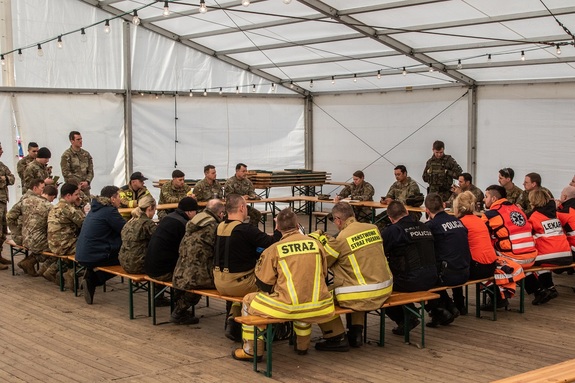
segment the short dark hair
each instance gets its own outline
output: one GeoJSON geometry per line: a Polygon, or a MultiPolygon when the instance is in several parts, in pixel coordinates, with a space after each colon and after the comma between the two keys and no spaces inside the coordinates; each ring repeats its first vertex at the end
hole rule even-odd
{"type": "Polygon", "coordinates": [[[277,225],[277,229],[281,231],[286,231],[291,229],[295,229],[298,227],[298,223],[296,214],[289,208],[286,208],[280,211],[276,218],[277,225]]]}
{"type": "Polygon", "coordinates": [[[464,180],[471,183],[472,181],[472,177],[470,173],[461,173],[460,176],[464,178],[464,180]]]}
{"type": "Polygon", "coordinates": [[[237,171],[241,169],[241,167],[246,167],[247,169],[247,165],[243,163],[238,163],[235,168],[236,172],[237,171]]]}
{"type": "Polygon", "coordinates": [[[433,143],[432,149],[433,147],[433,150],[437,150],[437,151],[441,150],[445,148],[445,145],[443,141],[437,140],[433,143]]]}
{"type": "Polygon", "coordinates": [[[58,191],[56,187],[52,185],[46,185],[44,189],[43,194],[45,194],[49,196],[57,196],[58,191]]]}
{"type": "Polygon", "coordinates": [[[338,202],[333,206],[332,211],[332,215],[335,216],[337,215],[344,221],[351,217],[355,215],[352,207],[349,203],[343,202],[338,202]]]}
{"type": "MultiPolygon", "coordinates": [[[[215,166],[210,164],[209,164],[205,166],[204,167],[204,173],[206,173],[210,171],[208,170],[215,169],[215,166]]],[[[235,169],[238,170],[240,169],[235,169]]]]}
{"type": "Polygon", "coordinates": [[[68,182],[62,185],[60,189],[60,194],[62,198],[67,195],[70,195],[74,193],[79,187],[77,184],[68,182]]]}
{"type": "Polygon", "coordinates": [[[486,191],[487,193],[487,191],[498,199],[505,198],[506,198],[507,194],[505,188],[499,185],[494,185],[487,186],[486,191]]]}
{"type": "Polygon", "coordinates": [[[29,142],[28,145],[28,149],[34,148],[38,148],[40,146],[35,142],[29,142]]]}
{"type": "Polygon", "coordinates": [[[392,200],[388,206],[386,211],[390,219],[397,220],[402,217],[408,215],[407,210],[403,204],[403,203],[397,200],[392,200]]]}
{"type": "Polygon", "coordinates": [[[231,213],[235,213],[237,212],[239,207],[242,203],[243,200],[245,202],[244,197],[240,195],[235,193],[231,193],[231,194],[226,195],[226,211],[228,214],[231,213]]]}
{"type": "Polygon", "coordinates": [[[178,178],[185,177],[185,174],[180,170],[177,169],[172,172],[172,178],[178,178]]]}
{"type": "Polygon", "coordinates": [[[512,181],[514,177],[514,170],[511,168],[503,168],[499,170],[499,174],[503,177],[506,178],[510,178],[512,181]]]}
{"type": "Polygon", "coordinates": [[[407,173],[407,170],[405,166],[403,165],[398,165],[393,169],[396,170],[400,170],[402,174],[403,173],[407,173]]]}
{"type": "Polygon", "coordinates": [[[69,134],[69,139],[70,141],[74,140],[76,134],[77,135],[81,135],[81,133],[77,131],[71,131],[69,134]]]}
{"type": "Polygon", "coordinates": [[[365,177],[364,173],[362,172],[364,171],[358,170],[353,173],[353,176],[364,179],[365,177]]]}
{"type": "Polygon", "coordinates": [[[100,196],[110,198],[116,194],[117,192],[118,194],[119,189],[117,186],[109,185],[110,186],[105,186],[101,191],[100,196]]]}
{"type": "Polygon", "coordinates": [[[426,196],[425,201],[425,207],[433,214],[435,214],[443,210],[443,201],[441,197],[438,193],[431,193],[426,196]]]}
{"type": "Polygon", "coordinates": [[[34,189],[32,188],[37,187],[41,184],[45,183],[46,182],[42,179],[37,178],[33,178],[28,184],[27,188],[30,189],[34,189]]]}
{"type": "Polygon", "coordinates": [[[533,172],[531,173],[526,174],[526,177],[529,177],[532,183],[536,183],[540,188],[542,180],[540,174],[533,172]]]}

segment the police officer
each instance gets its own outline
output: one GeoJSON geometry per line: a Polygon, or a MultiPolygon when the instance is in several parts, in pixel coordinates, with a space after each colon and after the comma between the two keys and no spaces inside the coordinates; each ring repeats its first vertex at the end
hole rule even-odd
{"type": "Polygon", "coordinates": [[[459,175],[463,172],[462,169],[453,157],[444,153],[444,142],[438,140],[434,142],[432,147],[433,155],[427,162],[422,175],[423,181],[429,183],[428,193],[439,193],[443,201],[447,201],[451,194],[451,188],[453,179],[457,179],[459,175]]]}

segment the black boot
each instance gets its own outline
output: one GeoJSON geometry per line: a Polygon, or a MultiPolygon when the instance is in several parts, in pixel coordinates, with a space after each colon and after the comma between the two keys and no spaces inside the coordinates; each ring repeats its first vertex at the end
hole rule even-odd
{"type": "MultiPolygon", "coordinates": [[[[403,336],[405,333],[405,324],[402,322],[397,324],[399,325],[391,330],[393,334],[403,336]]],[[[413,317],[412,316],[410,320],[409,331],[410,331],[419,325],[420,323],[419,319],[413,317]]]]}
{"type": "Polygon", "coordinates": [[[227,338],[235,342],[241,342],[242,340],[241,331],[242,333],[241,325],[234,320],[234,317],[230,316],[226,319],[225,334],[226,338],[227,338]]]}
{"type": "Polygon", "coordinates": [[[315,344],[315,349],[319,351],[328,351],[345,352],[349,351],[350,345],[347,337],[345,333],[331,338],[325,339],[322,341],[315,344]]]}
{"type": "MultiPolygon", "coordinates": [[[[480,306],[480,310],[484,311],[488,311],[492,312],[493,310],[493,304],[491,299],[489,299],[486,303],[480,306]]],[[[503,308],[507,309],[507,308],[509,304],[508,299],[499,299],[497,302],[496,308],[498,309],[503,308]]]]}
{"type": "Polygon", "coordinates": [[[430,313],[431,317],[431,321],[425,324],[427,325],[425,326],[434,328],[440,325],[446,326],[453,322],[454,317],[448,310],[441,308],[436,308],[430,313]]]}
{"type": "Polygon", "coordinates": [[[540,288],[534,293],[535,297],[533,301],[532,302],[533,305],[540,305],[548,302],[551,298],[551,293],[548,289],[544,288],[540,288]]]}
{"type": "Polygon", "coordinates": [[[348,340],[351,347],[361,347],[363,343],[363,326],[359,325],[351,325],[349,330],[348,333],[348,340]]]}

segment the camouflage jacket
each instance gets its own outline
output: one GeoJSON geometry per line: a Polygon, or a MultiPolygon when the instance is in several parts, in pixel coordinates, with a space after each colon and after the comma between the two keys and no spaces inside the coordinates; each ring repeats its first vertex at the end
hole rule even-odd
{"type": "MultiPolygon", "coordinates": [[[[483,192],[479,188],[472,184],[470,187],[469,191],[474,195],[476,199],[476,203],[477,211],[483,210],[482,209],[484,196],[483,192]]],[[[453,207],[453,202],[457,196],[455,193],[452,193],[450,197],[445,203],[446,207],[451,208],[453,207]]]]}
{"type": "Polygon", "coordinates": [[[31,190],[28,190],[20,199],[10,210],[7,215],[7,223],[10,230],[12,239],[16,244],[21,245],[23,240],[22,235],[22,204],[24,200],[34,194],[31,190]]]}
{"type": "MultiPolygon", "coordinates": [[[[191,189],[187,184],[184,184],[184,187],[179,189],[174,188],[171,180],[162,185],[160,193],[159,202],[157,203],[162,204],[177,203],[183,198],[184,198],[191,189]]],[[[163,209],[157,211],[158,218],[161,219],[174,210],[175,209],[163,209]]]]}
{"type": "Polygon", "coordinates": [[[60,199],[57,205],[52,208],[48,216],[48,242],[51,252],[61,255],[75,254],[77,238],[85,218],[84,212],[80,209],[70,204],[63,199],[60,199]]]}
{"type": "Polygon", "coordinates": [[[392,184],[385,198],[390,198],[401,202],[405,205],[407,197],[416,195],[420,193],[419,187],[417,183],[409,177],[407,177],[404,183],[397,181],[392,184]]]}
{"type": "Polygon", "coordinates": [[[5,179],[0,179],[0,202],[7,203],[9,200],[8,186],[14,184],[15,180],[14,176],[9,169],[4,163],[0,162],[0,177],[4,175],[5,179]]]}
{"type": "Polygon", "coordinates": [[[39,179],[44,180],[50,177],[50,172],[48,169],[47,165],[44,165],[35,160],[30,162],[26,168],[24,172],[24,185],[27,189],[30,182],[34,179],[39,179]]]}
{"type": "Polygon", "coordinates": [[[339,198],[345,198],[349,197],[354,200],[365,201],[373,201],[373,196],[375,192],[373,186],[367,182],[363,181],[360,185],[357,186],[353,184],[345,186],[343,190],[339,194],[339,198]]]}
{"type": "Polygon", "coordinates": [[[243,196],[246,195],[250,198],[253,199],[259,198],[255,192],[255,189],[251,181],[247,178],[240,180],[234,175],[227,180],[224,186],[225,195],[235,193],[243,196]]]}
{"type": "Polygon", "coordinates": [[[441,158],[437,158],[433,155],[427,162],[422,177],[424,182],[429,183],[429,193],[435,192],[440,193],[445,193],[450,191],[452,185],[453,179],[457,179],[462,172],[462,169],[453,157],[449,155],[445,155],[441,158]]]}
{"type": "Polygon", "coordinates": [[[62,175],[65,181],[65,182],[76,181],[78,184],[83,181],[88,181],[90,184],[93,179],[94,174],[92,157],[89,152],[81,148],[76,152],[70,147],[62,154],[60,164],[62,175]]]}
{"type": "MultiPolygon", "coordinates": [[[[515,203],[521,207],[525,213],[525,214],[529,215],[529,214],[533,209],[529,201],[529,191],[525,190],[524,189],[515,203]]],[[[547,193],[552,200],[554,197],[550,190],[544,187],[540,187],[540,191],[541,190],[547,193]]]]}
{"type": "Polygon", "coordinates": [[[180,244],[179,253],[179,257],[173,273],[173,284],[175,288],[187,290],[197,288],[214,288],[213,275],[213,269],[214,249],[216,238],[216,233],[219,220],[210,210],[206,209],[198,214],[186,224],[186,232],[180,244]]]}
{"type": "Polygon", "coordinates": [[[148,245],[150,239],[157,226],[145,213],[139,217],[130,219],[124,226],[121,233],[122,244],[119,253],[119,260],[121,265],[128,273],[135,274],[141,274],[145,273],[144,268],[144,263],[148,245]]]}
{"type": "Polygon", "coordinates": [[[23,246],[27,247],[31,252],[37,254],[45,251],[49,251],[47,232],[47,222],[49,213],[53,206],[47,199],[42,196],[33,194],[28,198],[24,199],[22,202],[22,228],[23,246]]]}
{"type": "Polygon", "coordinates": [[[31,157],[30,156],[29,154],[18,161],[17,166],[17,172],[21,181],[22,184],[24,184],[24,172],[27,168],[28,164],[35,160],[31,157]]]}
{"type": "Polygon", "coordinates": [[[223,190],[221,185],[216,179],[211,186],[205,177],[197,183],[194,188],[193,192],[198,202],[206,202],[214,198],[223,199],[223,190]]]}
{"type": "Polygon", "coordinates": [[[523,190],[514,184],[512,190],[506,190],[507,194],[507,195],[506,199],[513,204],[516,204],[520,198],[523,192],[523,190]]]}

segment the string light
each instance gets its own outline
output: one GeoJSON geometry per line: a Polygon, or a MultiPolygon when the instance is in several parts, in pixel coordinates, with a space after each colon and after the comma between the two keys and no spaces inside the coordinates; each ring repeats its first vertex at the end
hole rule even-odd
{"type": "Polygon", "coordinates": [[[236,86],[236,94],[239,94],[239,86],[236,86]]]}
{"type": "Polygon", "coordinates": [[[334,84],[335,84],[335,76],[331,76],[331,83],[334,84]]]}
{"type": "Polygon", "coordinates": [[[462,64],[461,59],[458,60],[457,69],[462,69],[463,65],[462,64]]]}
{"type": "Polygon", "coordinates": [[[271,85],[271,91],[275,93],[276,91],[276,85],[277,84],[273,83],[271,85]]]}
{"type": "Polygon", "coordinates": [[[290,81],[290,89],[293,89],[294,88],[294,84],[293,81],[290,81]]]}
{"type": "Polygon", "coordinates": [[[556,54],[559,55],[561,54],[561,49],[559,45],[556,45],[556,54]]]}
{"type": "Polygon", "coordinates": [[[311,79],[309,85],[310,88],[313,88],[313,79],[311,79]]]}
{"type": "Polygon", "coordinates": [[[42,57],[43,55],[43,50],[41,44],[37,44],[37,53],[39,57],[42,57]]]}
{"type": "Polygon", "coordinates": [[[22,50],[20,49],[18,49],[18,60],[19,62],[23,62],[23,57],[22,50]]]}
{"type": "Polygon", "coordinates": [[[256,92],[256,86],[254,83],[252,87],[252,92],[256,92]]]}
{"type": "Polygon", "coordinates": [[[223,89],[221,86],[219,89],[219,95],[222,95],[223,91],[223,89]]]}
{"type": "Polygon", "coordinates": [[[0,59],[2,67],[3,66],[5,66],[5,60],[4,55],[0,55],[0,59]]]}
{"type": "Polygon", "coordinates": [[[492,59],[492,55],[490,54],[488,54],[487,62],[488,61],[490,63],[492,59]]]}
{"type": "Polygon", "coordinates": [[[134,9],[133,14],[132,23],[136,26],[138,26],[140,23],[141,22],[137,12],[138,11],[134,9]]]}
{"type": "Polygon", "coordinates": [[[242,4],[244,7],[248,7],[250,4],[250,0],[242,0],[242,4]]]}
{"type": "Polygon", "coordinates": [[[193,92],[191,88],[189,92],[189,97],[193,97],[193,92]]]}
{"type": "Polygon", "coordinates": [[[521,61],[525,61],[525,56],[524,51],[521,51],[521,61]]]}
{"type": "Polygon", "coordinates": [[[168,1],[165,1],[164,3],[163,12],[163,16],[167,17],[168,16],[170,15],[169,4],[168,6],[168,1]]]}
{"type": "Polygon", "coordinates": [[[403,67],[402,74],[404,76],[406,76],[407,72],[405,67],[403,67]]]}
{"type": "Polygon", "coordinates": [[[207,90],[205,87],[203,94],[204,97],[207,96],[207,90]]]}
{"type": "Polygon", "coordinates": [[[106,33],[110,33],[111,28],[110,27],[109,19],[107,19],[105,20],[104,31],[106,33]]]}
{"type": "Polygon", "coordinates": [[[84,28],[81,28],[81,39],[80,37],[81,42],[85,43],[86,41],[87,43],[87,36],[84,28]]]}
{"type": "Polygon", "coordinates": [[[432,63],[429,63],[429,72],[433,72],[434,70],[432,63]]]}
{"type": "Polygon", "coordinates": [[[203,14],[205,14],[208,10],[207,8],[204,0],[200,0],[199,12],[203,14]]]}
{"type": "Polygon", "coordinates": [[[157,94],[155,94],[155,99],[159,99],[159,95],[157,94]]]}
{"type": "Polygon", "coordinates": [[[58,36],[57,43],[57,47],[60,49],[64,48],[63,47],[63,45],[62,36],[60,36],[62,35],[58,36]]]}
{"type": "Polygon", "coordinates": [[[357,74],[354,74],[354,77],[353,80],[355,84],[357,81],[357,74]]]}
{"type": "Polygon", "coordinates": [[[377,79],[381,79],[381,70],[378,70],[377,75],[377,79]]]}
{"type": "Polygon", "coordinates": [[[138,94],[140,94],[140,96],[144,96],[144,92],[142,91],[138,94]]]}

